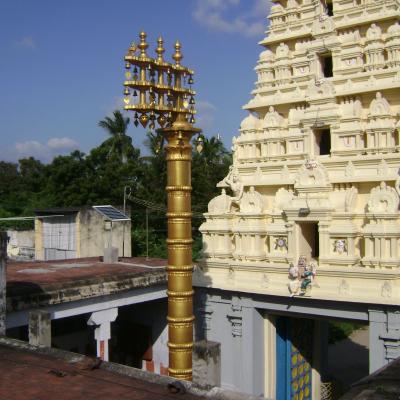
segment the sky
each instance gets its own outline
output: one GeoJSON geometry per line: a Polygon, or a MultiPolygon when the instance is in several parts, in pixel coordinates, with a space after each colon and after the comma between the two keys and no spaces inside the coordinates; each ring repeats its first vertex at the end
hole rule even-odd
{"type": "MultiPolygon", "coordinates": [[[[165,58],[170,59],[176,39],[182,42],[183,64],[195,70],[196,108],[198,112],[197,123],[206,136],[220,134],[225,145],[229,148],[242,120],[247,114],[241,107],[249,101],[256,77],[254,70],[261,48],[258,43],[265,35],[270,0],[113,0],[70,0],[66,1],[48,0],[1,0],[0,8],[0,160],[15,161],[22,157],[33,156],[47,163],[57,154],[67,154],[76,149],[87,152],[107,138],[107,133],[97,125],[99,121],[116,109],[122,109],[124,66],[123,58],[131,42],[138,42],[138,33],[142,30],[148,33],[149,55],[153,54],[159,34],[164,38],[165,58]]],[[[135,146],[143,149],[145,131],[131,124],[128,130],[135,146]]]]}

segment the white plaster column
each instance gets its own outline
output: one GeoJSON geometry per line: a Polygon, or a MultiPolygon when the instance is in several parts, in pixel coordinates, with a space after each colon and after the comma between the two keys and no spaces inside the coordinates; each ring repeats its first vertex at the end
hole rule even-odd
{"type": "Polygon", "coordinates": [[[349,257],[350,256],[354,256],[355,254],[355,241],[354,237],[348,237],[348,244],[347,249],[349,257]]]}
{"type": "Polygon", "coordinates": [[[395,237],[391,237],[390,240],[390,257],[393,259],[397,259],[397,238],[395,237]]]}
{"type": "Polygon", "coordinates": [[[94,311],[86,324],[96,326],[95,333],[95,337],[97,344],[97,357],[98,357],[105,361],[109,361],[109,339],[111,339],[111,322],[115,321],[118,315],[118,308],[113,308],[104,310],[95,312],[94,311]]]}
{"type": "Polygon", "coordinates": [[[387,363],[385,359],[385,348],[384,343],[381,337],[383,335],[387,332],[387,317],[385,312],[380,310],[369,310],[369,372],[372,373],[382,367],[387,363]]]}
{"type": "Polygon", "coordinates": [[[330,253],[329,232],[329,222],[324,221],[320,221],[318,225],[319,237],[319,253],[321,257],[321,254],[326,255],[330,253]]]}
{"type": "Polygon", "coordinates": [[[264,343],[265,353],[264,360],[265,378],[264,397],[274,399],[276,396],[276,336],[275,317],[269,313],[264,316],[264,343]]]}
{"type": "Polygon", "coordinates": [[[296,247],[295,245],[294,238],[295,238],[293,230],[294,230],[294,227],[292,223],[289,223],[285,225],[285,226],[287,234],[287,242],[288,250],[287,248],[288,255],[289,257],[293,257],[293,261],[295,256],[296,251],[296,247]]]}

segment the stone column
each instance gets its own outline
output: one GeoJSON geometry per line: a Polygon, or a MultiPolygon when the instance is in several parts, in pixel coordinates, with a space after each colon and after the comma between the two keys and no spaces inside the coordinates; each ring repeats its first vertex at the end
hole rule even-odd
{"type": "Polygon", "coordinates": [[[210,390],[214,387],[221,387],[221,344],[217,342],[202,340],[201,341],[195,342],[193,350],[193,381],[196,385],[204,390],[210,390]]]}
{"type": "Polygon", "coordinates": [[[51,316],[49,312],[42,310],[34,310],[29,313],[29,343],[32,345],[44,347],[51,347],[51,316]]]}
{"type": "Polygon", "coordinates": [[[382,341],[381,336],[388,332],[387,331],[386,325],[387,319],[386,312],[379,310],[369,310],[369,373],[372,373],[382,367],[386,364],[385,357],[385,349],[383,339],[382,341]]]}
{"type": "Polygon", "coordinates": [[[96,325],[95,334],[95,338],[97,342],[97,356],[105,361],[109,361],[109,351],[108,342],[111,337],[111,322],[114,322],[118,315],[118,308],[113,308],[104,310],[95,312],[93,312],[87,323],[89,325],[96,325]]]}

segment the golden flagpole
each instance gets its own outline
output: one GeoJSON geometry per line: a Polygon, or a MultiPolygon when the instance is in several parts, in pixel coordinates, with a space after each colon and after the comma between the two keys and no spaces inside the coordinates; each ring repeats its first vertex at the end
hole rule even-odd
{"type": "Polygon", "coordinates": [[[191,157],[192,151],[191,140],[194,134],[198,134],[202,131],[194,126],[194,99],[195,91],[190,87],[193,83],[193,71],[181,65],[182,56],[180,42],[175,43],[174,63],[166,62],[163,58],[164,49],[162,37],[157,40],[156,58],[150,58],[146,52],[148,46],[145,33],[141,31],[138,47],[133,42],[125,57],[126,75],[124,95],[125,109],[134,112],[134,124],[153,129],[158,125],[157,133],[166,140],[167,181],[168,257],[167,273],[168,277],[168,320],[169,375],[178,379],[192,380],[193,325],[194,319],[193,310],[192,265],[191,192],[191,157]]]}

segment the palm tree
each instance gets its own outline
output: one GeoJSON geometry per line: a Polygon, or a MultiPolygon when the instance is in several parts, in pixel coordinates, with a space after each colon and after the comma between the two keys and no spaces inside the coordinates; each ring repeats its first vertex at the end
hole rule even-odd
{"type": "Polygon", "coordinates": [[[129,150],[132,146],[130,137],[126,135],[127,128],[129,124],[130,120],[128,117],[124,117],[118,109],[113,112],[113,118],[107,117],[100,121],[99,121],[98,125],[106,130],[111,137],[111,147],[108,155],[115,153],[121,160],[124,164],[127,160],[127,157],[129,150]]]}

